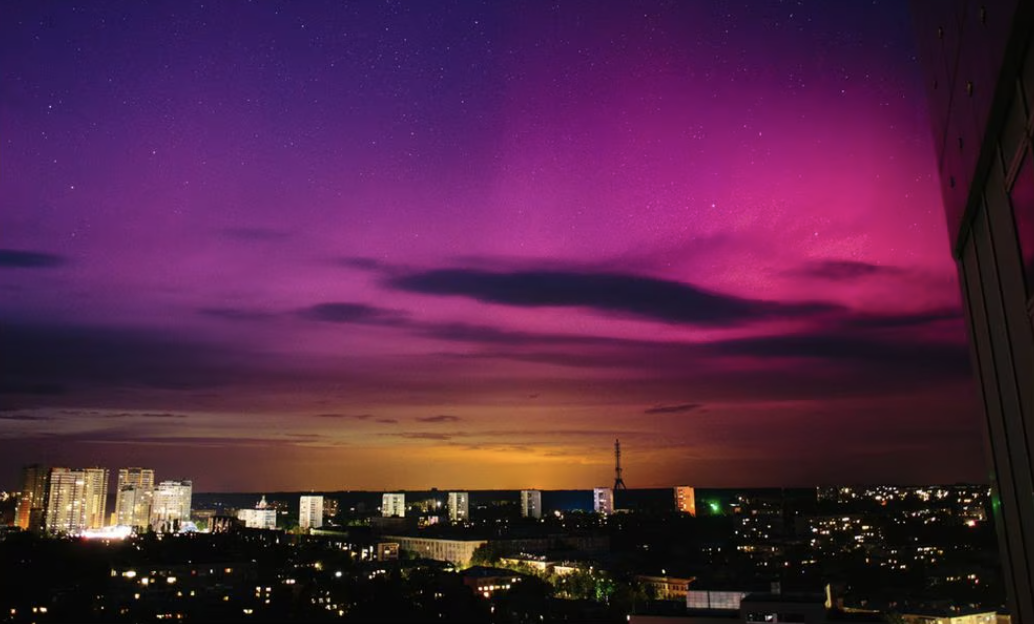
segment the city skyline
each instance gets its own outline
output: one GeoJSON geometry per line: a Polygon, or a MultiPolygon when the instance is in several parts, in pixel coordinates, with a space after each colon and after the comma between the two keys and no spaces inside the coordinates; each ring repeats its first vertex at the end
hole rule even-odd
{"type": "Polygon", "coordinates": [[[6,89],[0,96],[5,175],[0,178],[0,486],[15,490],[22,466],[150,466],[158,474],[189,475],[197,491],[593,488],[613,481],[613,438],[622,439],[624,479],[633,488],[686,484],[702,487],[985,481],[981,431],[910,16],[904,5],[838,6],[772,3],[745,7],[649,4],[593,8],[528,4],[182,6],[162,3],[145,6],[12,6],[0,29],[6,89]]]}

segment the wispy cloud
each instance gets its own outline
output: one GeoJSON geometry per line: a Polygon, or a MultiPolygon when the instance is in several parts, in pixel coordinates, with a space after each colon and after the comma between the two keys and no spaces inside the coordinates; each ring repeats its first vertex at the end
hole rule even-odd
{"type": "Polygon", "coordinates": [[[0,420],[21,421],[40,421],[51,420],[51,417],[42,415],[34,414],[6,413],[0,413],[0,420]]]}
{"type": "Polygon", "coordinates": [[[233,321],[261,321],[270,319],[278,316],[271,312],[261,310],[242,308],[216,307],[211,308],[199,308],[198,313],[205,316],[233,321]]]}
{"type": "Polygon", "coordinates": [[[0,268],[17,269],[43,269],[54,268],[66,265],[69,261],[66,257],[46,252],[6,249],[0,249],[0,268]]]}
{"type": "Polygon", "coordinates": [[[697,410],[703,406],[703,404],[697,403],[683,403],[685,404],[667,405],[658,405],[644,410],[643,414],[658,414],[683,413],[697,410]]]}
{"type": "Polygon", "coordinates": [[[962,321],[962,309],[954,308],[943,308],[914,313],[894,314],[869,314],[849,315],[844,319],[843,324],[846,328],[863,329],[879,329],[910,328],[932,324],[944,321],[962,321]]]}
{"type": "Polygon", "coordinates": [[[463,437],[463,434],[453,433],[425,432],[400,432],[396,433],[383,434],[385,435],[399,438],[442,441],[447,441],[457,437],[463,437]]]}
{"type": "Polygon", "coordinates": [[[298,312],[301,317],[306,319],[333,323],[343,323],[377,325],[401,325],[405,320],[405,314],[401,311],[382,308],[361,303],[343,302],[329,302],[314,305],[303,309],[298,312]]]}
{"type": "Polygon", "coordinates": [[[104,418],[113,419],[131,418],[154,419],[185,419],[189,417],[184,414],[164,412],[121,412],[119,413],[108,413],[104,414],[104,418]]]}
{"type": "Polygon", "coordinates": [[[350,268],[367,271],[372,271],[384,269],[387,266],[382,262],[376,259],[367,257],[343,257],[335,259],[335,264],[345,267],[350,268]]]}
{"type": "Polygon", "coordinates": [[[452,415],[433,415],[435,416],[421,417],[417,417],[416,420],[420,422],[431,423],[447,423],[460,421],[462,418],[452,415]]]}
{"type": "Polygon", "coordinates": [[[811,262],[786,272],[789,275],[797,277],[806,277],[834,281],[851,281],[881,275],[900,275],[905,272],[901,269],[896,267],[851,260],[820,260],[811,262]]]}

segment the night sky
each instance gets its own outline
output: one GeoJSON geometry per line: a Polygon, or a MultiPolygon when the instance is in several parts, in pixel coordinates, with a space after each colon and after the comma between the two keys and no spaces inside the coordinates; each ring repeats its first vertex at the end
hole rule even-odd
{"type": "Polygon", "coordinates": [[[196,490],[589,487],[613,482],[612,440],[621,437],[628,486],[753,486],[861,482],[943,482],[984,480],[980,418],[940,199],[926,105],[906,3],[534,2],[192,3],[5,3],[0,32],[0,487],[17,487],[21,464],[152,466],[160,479],[193,478],[196,490]]]}

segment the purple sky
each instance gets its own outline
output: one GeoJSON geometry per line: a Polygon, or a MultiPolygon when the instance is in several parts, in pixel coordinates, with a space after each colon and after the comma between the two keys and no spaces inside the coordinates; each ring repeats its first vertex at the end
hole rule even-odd
{"type": "Polygon", "coordinates": [[[909,17],[902,3],[474,3],[19,3],[8,5],[0,25],[0,486],[16,487],[21,463],[154,466],[160,478],[194,478],[198,490],[589,487],[612,481],[612,439],[622,438],[629,487],[687,484],[710,486],[982,480],[980,424],[909,17]]]}

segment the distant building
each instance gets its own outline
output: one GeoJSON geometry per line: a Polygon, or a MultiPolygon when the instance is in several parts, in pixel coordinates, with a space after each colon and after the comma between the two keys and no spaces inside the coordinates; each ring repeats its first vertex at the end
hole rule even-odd
{"type": "Polygon", "coordinates": [[[246,528],[269,529],[276,529],[277,525],[276,509],[268,505],[264,494],[254,509],[243,509],[238,511],[238,519],[242,521],[246,528]]]}
{"type": "Polygon", "coordinates": [[[469,518],[469,501],[467,492],[450,492],[448,495],[448,510],[450,522],[458,523],[467,521],[469,518]]]}
{"type": "Polygon", "coordinates": [[[904,624],[997,624],[997,614],[995,610],[978,610],[974,609],[964,610],[933,609],[929,610],[912,610],[901,613],[900,618],[904,624]]]}
{"type": "Polygon", "coordinates": [[[537,490],[521,490],[521,513],[522,517],[529,517],[539,519],[542,517],[542,506],[541,491],[537,490]]]}
{"type": "Polygon", "coordinates": [[[612,488],[606,487],[596,487],[593,494],[594,506],[594,511],[599,514],[610,515],[614,513],[614,492],[612,488]]]}
{"type": "Polygon", "coordinates": [[[401,550],[408,551],[425,558],[439,561],[450,562],[457,565],[468,565],[476,549],[487,542],[486,540],[441,539],[403,536],[385,536],[385,538],[397,543],[401,550]]]}
{"type": "Polygon", "coordinates": [[[26,530],[39,530],[43,529],[44,514],[48,489],[49,468],[41,465],[31,465],[23,468],[22,475],[22,487],[16,508],[15,525],[26,530]]]}
{"type": "Polygon", "coordinates": [[[692,610],[739,611],[742,601],[750,593],[746,591],[732,590],[687,589],[686,604],[687,609],[692,610]]]}
{"type": "Polygon", "coordinates": [[[209,528],[212,533],[231,533],[243,526],[243,522],[239,518],[227,515],[214,515],[209,524],[209,528]]]}
{"type": "Polygon", "coordinates": [[[118,471],[114,524],[122,526],[145,528],[149,526],[154,494],[154,473],[153,469],[137,468],[123,468],[118,471]]]}
{"type": "Polygon", "coordinates": [[[676,486],[674,490],[675,506],[677,511],[688,514],[695,517],[696,515],[695,492],[694,488],[689,486],[676,486]]]}
{"type": "Polygon", "coordinates": [[[813,594],[793,593],[751,593],[744,597],[740,604],[740,620],[744,622],[793,622],[797,624],[822,624],[828,621],[828,611],[829,607],[828,596],[820,593],[813,594]]]}
{"type": "Polygon", "coordinates": [[[489,599],[495,592],[508,590],[521,580],[521,576],[511,570],[481,566],[474,566],[465,570],[461,574],[463,584],[471,588],[475,594],[489,599]]]}
{"type": "Polygon", "coordinates": [[[378,542],[375,546],[375,557],[377,561],[389,561],[398,560],[399,556],[399,544],[396,542],[378,542]]]}
{"type": "Polygon", "coordinates": [[[951,249],[956,261],[973,371],[979,383],[994,500],[993,508],[1002,559],[1003,581],[1014,622],[1034,623],[1034,438],[1031,427],[1034,418],[1034,217],[1034,146],[1029,129],[1034,121],[1034,3],[1015,0],[976,3],[963,0],[912,0],[918,56],[924,66],[935,151],[951,249]]]}
{"type": "Polygon", "coordinates": [[[155,489],[150,520],[153,530],[161,532],[177,532],[180,528],[181,524],[191,519],[192,481],[188,480],[177,481],[173,480],[159,482],[155,489]]]}
{"type": "Polygon", "coordinates": [[[323,496],[312,495],[300,496],[299,527],[303,529],[322,527],[324,517],[323,512],[324,500],[323,496]]]}
{"type": "Polygon", "coordinates": [[[693,581],[693,577],[679,577],[663,575],[659,576],[651,575],[636,575],[635,580],[648,590],[653,600],[674,601],[687,601],[687,597],[689,586],[693,581]]]}
{"type": "Polygon", "coordinates": [[[406,509],[404,493],[384,493],[382,497],[382,506],[381,508],[383,517],[405,517],[406,509]]]}
{"type": "Polygon", "coordinates": [[[411,516],[407,518],[394,516],[394,517],[374,516],[369,518],[370,527],[372,532],[380,534],[387,533],[394,533],[406,531],[417,528],[418,524],[418,519],[411,516]]]}
{"type": "Polygon", "coordinates": [[[191,509],[191,520],[199,531],[210,530],[214,519],[218,513],[216,509],[191,509]]]}
{"type": "Polygon", "coordinates": [[[112,525],[145,528],[149,526],[153,497],[153,488],[146,488],[135,485],[125,485],[117,488],[115,510],[112,516],[112,525]]]}
{"type": "Polygon", "coordinates": [[[442,507],[442,500],[435,495],[415,502],[410,501],[411,510],[415,510],[422,514],[426,514],[432,516],[437,516],[442,507]]]}
{"type": "Polygon", "coordinates": [[[45,518],[45,527],[48,532],[60,534],[79,534],[88,529],[99,529],[105,525],[105,513],[109,472],[106,468],[73,469],[57,467],[50,470],[45,518]]]}
{"type": "Polygon", "coordinates": [[[546,572],[554,572],[558,562],[550,559],[543,555],[536,555],[525,553],[520,554],[500,557],[498,562],[500,565],[513,567],[520,566],[524,566],[541,573],[546,572]]]}

